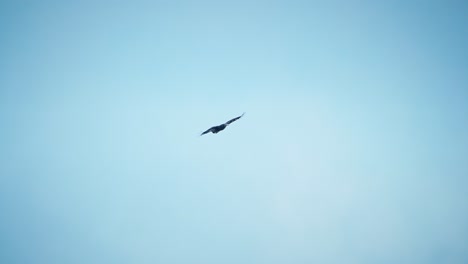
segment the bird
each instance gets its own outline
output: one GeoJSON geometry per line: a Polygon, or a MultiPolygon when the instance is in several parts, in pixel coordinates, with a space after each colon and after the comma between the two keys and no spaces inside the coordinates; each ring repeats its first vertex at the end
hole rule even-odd
{"type": "Polygon", "coordinates": [[[216,126],[214,126],[212,127],[200,134],[200,136],[204,135],[210,132],[216,134],[221,131],[225,129],[228,125],[241,118],[245,113],[245,111],[243,114],[230,120],[223,124],[216,126]]]}

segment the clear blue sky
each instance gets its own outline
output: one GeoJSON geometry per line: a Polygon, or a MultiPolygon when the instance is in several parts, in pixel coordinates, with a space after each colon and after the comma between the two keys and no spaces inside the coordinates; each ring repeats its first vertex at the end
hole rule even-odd
{"type": "Polygon", "coordinates": [[[141,1],[1,1],[0,12],[0,263],[69,264],[133,263],[184,264],[189,263],[215,264],[394,263],[468,263],[468,1],[399,1],[141,1]],[[198,137],[200,132],[246,111],[246,115],[220,134],[198,137]]]}

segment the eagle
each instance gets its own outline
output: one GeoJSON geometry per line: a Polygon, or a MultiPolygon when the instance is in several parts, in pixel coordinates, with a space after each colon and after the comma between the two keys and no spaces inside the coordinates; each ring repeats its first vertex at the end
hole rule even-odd
{"type": "Polygon", "coordinates": [[[243,114],[230,120],[223,124],[216,126],[214,126],[203,132],[200,136],[201,136],[210,132],[216,134],[221,131],[225,129],[228,125],[241,118],[245,113],[245,111],[243,114]]]}

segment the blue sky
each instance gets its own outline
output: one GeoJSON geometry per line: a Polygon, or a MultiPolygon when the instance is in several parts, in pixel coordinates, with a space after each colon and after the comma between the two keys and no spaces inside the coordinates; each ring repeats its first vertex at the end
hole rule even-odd
{"type": "Polygon", "coordinates": [[[56,1],[2,1],[0,8],[0,263],[9,263],[311,263],[468,263],[468,32],[467,1],[127,1],[56,1]],[[198,133],[244,112],[245,116],[220,134],[198,137],[198,133]]]}

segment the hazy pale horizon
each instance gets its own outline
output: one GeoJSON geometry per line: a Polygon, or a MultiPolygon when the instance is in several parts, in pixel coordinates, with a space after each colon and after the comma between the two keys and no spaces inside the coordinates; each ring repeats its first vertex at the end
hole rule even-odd
{"type": "Polygon", "coordinates": [[[203,263],[287,264],[320,263],[392,263],[411,264],[468,263],[468,1],[227,1],[1,1],[0,12],[0,263],[62,264],[67,263],[155,263],[162,264],[203,263]],[[202,131],[245,112],[243,117],[218,134],[199,136],[202,131]]]}

